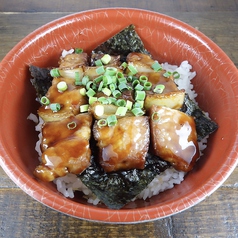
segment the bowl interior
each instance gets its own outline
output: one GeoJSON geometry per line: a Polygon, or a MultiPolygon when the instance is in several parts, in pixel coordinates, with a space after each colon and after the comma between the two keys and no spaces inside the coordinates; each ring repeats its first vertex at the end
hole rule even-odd
{"type": "Polygon", "coordinates": [[[0,99],[1,103],[0,120],[0,147],[1,165],[11,179],[27,193],[44,204],[67,214],[85,219],[109,222],[136,222],[156,219],[176,213],[194,205],[213,192],[229,175],[236,166],[237,145],[237,97],[238,93],[237,70],[231,61],[215,44],[197,30],[177,20],[161,14],[134,9],[99,9],[99,10],[83,12],[65,17],[45,25],[28,36],[12,49],[1,63],[0,86],[1,90],[0,99]],[[29,80],[30,76],[28,69],[29,65],[33,64],[42,67],[56,66],[62,49],[80,47],[88,52],[129,24],[134,24],[146,47],[159,62],[167,62],[178,65],[184,60],[188,60],[197,74],[193,81],[194,87],[198,95],[197,100],[201,108],[209,113],[210,117],[218,123],[219,129],[209,139],[207,148],[192,172],[187,175],[183,183],[146,201],[138,201],[128,204],[124,209],[117,211],[109,210],[103,206],[88,205],[79,193],[74,200],[67,199],[57,192],[54,185],[40,182],[35,179],[32,173],[38,163],[37,154],[34,149],[38,137],[34,129],[34,123],[26,118],[31,113],[36,113],[39,104],[35,101],[35,93],[29,80]]]}

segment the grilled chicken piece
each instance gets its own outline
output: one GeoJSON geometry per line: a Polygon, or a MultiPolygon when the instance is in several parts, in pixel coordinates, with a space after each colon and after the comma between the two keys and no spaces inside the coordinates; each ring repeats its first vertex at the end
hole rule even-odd
{"type": "Polygon", "coordinates": [[[64,57],[60,57],[59,66],[60,69],[73,69],[79,67],[79,66],[88,65],[88,57],[87,53],[74,54],[73,52],[73,54],[69,54],[64,57]]]}
{"type": "Polygon", "coordinates": [[[44,181],[52,181],[58,177],[64,176],[68,173],[79,174],[83,172],[90,164],[91,151],[89,145],[89,141],[91,136],[91,132],[92,116],[89,114],[80,114],[76,116],[72,116],[61,121],[55,122],[48,122],[43,125],[42,132],[42,141],[41,145],[42,155],[42,160],[40,165],[35,168],[34,175],[44,181]]]}
{"type": "Polygon", "coordinates": [[[150,118],[151,140],[152,147],[154,151],[154,154],[169,162],[173,165],[175,169],[187,172],[192,169],[196,161],[199,157],[199,152],[197,140],[197,135],[196,131],[195,124],[193,117],[189,116],[182,112],[177,110],[159,106],[152,106],[150,110],[150,118]]]}
{"type": "Polygon", "coordinates": [[[93,130],[94,137],[100,150],[99,155],[99,160],[101,165],[106,172],[110,172],[114,171],[135,169],[143,169],[145,165],[145,158],[148,151],[150,138],[148,117],[123,117],[125,118],[118,119],[118,123],[114,126],[110,127],[109,126],[101,127],[97,126],[97,120],[94,125],[93,130]]]}
{"type": "Polygon", "coordinates": [[[80,87],[74,84],[75,80],[74,79],[66,78],[54,78],[52,82],[52,86],[49,89],[46,95],[46,96],[50,101],[50,103],[58,103],[61,105],[61,109],[56,113],[51,110],[49,106],[50,105],[44,106],[44,105],[40,107],[38,111],[38,115],[45,121],[47,122],[52,121],[58,121],[73,115],[75,115],[79,113],[79,109],[81,105],[87,104],[87,97],[82,95],[81,95],[79,91],[80,87]],[[67,83],[68,88],[67,90],[63,92],[59,92],[57,88],[57,84],[62,81],[63,81],[67,83]]]}

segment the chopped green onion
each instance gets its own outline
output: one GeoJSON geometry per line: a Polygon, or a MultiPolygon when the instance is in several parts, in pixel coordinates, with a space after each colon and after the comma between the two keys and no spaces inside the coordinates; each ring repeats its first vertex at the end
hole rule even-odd
{"type": "Polygon", "coordinates": [[[83,49],[81,48],[75,48],[75,53],[78,54],[83,53],[83,49]]]}
{"type": "Polygon", "coordinates": [[[128,64],[125,62],[123,62],[120,67],[122,67],[123,71],[124,70],[127,68],[128,64]]]}
{"type": "Polygon", "coordinates": [[[140,91],[142,91],[144,88],[142,85],[138,84],[137,84],[134,89],[140,91]]]}
{"type": "Polygon", "coordinates": [[[53,77],[60,77],[60,74],[58,69],[56,68],[50,70],[50,75],[53,77]]]}
{"type": "Polygon", "coordinates": [[[41,96],[40,102],[44,105],[49,105],[50,104],[50,100],[45,96],[43,96],[42,98],[41,96]]]}
{"type": "Polygon", "coordinates": [[[125,78],[123,73],[121,72],[117,72],[116,76],[118,79],[123,78],[125,78]]]}
{"type": "Polygon", "coordinates": [[[140,116],[144,115],[144,111],[140,108],[134,108],[130,111],[136,116],[140,116]]]}
{"type": "Polygon", "coordinates": [[[79,91],[82,96],[85,96],[86,94],[86,89],[84,88],[80,88],[79,91]]]}
{"type": "Polygon", "coordinates": [[[174,79],[179,79],[180,78],[180,74],[176,71],[174,71],[173,74],[174,79]]]}
{"type": "Polygon", "coordinates": [[[112,93],[115,89],[116,91],[116,84],[113,83],[109,85],[109,87],[112,93]]]}
{"type": "Polygon", "coordinates": [[[61,108],[60,104],[58,103],[54,103],[50,104],[50,109],[54,112],[58,112],[61,108]]]}
{"type": "Polygon", "coordinates": [[[72,130],[76,128],[77,127],[77,123],[73,121],[71,123],[70,121],[67,125],[67,128],[70,130],[72,130]]]}
{"type": "Polygon", "coordinates": [[[98,87],[98,91],[102,91],[104,84],[104,83],[105,82],[101,81],[98,87]]]}
{"type": "Polygon", "coordinates": [[[109,104],[109,102],[106,97],[100,97],[99,99],[98,97],[98,101],[103,104],[109,104]]]}
{"type": "Polygon", "coordinates": [[[93,84],[93,81],[89,81],[88,83],[87,81],[86,88],[88,90],[89,90],[93,84]]]}
{"type": "Polygon", "coordinates": [[[107,117],[107,120],[108,126],[115,126],[117,123],[117,119],[116,115],[109,115],[111,116],[107,117]]]}
{"type": "Polygon", "coordinates": [[[121,83],[118,85],[118,89],[122,92],[123,90],[127,90],[128,88],[126,84],[125,83],[121,83]]]}
{"type": "Polygon", "coordinates": [[[158,112],[154,112],[151,116],[152,121],[159,121],[160,120],[160,116],[158,112]]]}
{"type": "Polygon", "coordinates": [[[169,78],[172,74],[172,72],[168,71],[164,73],[163,76],[167,78],[169,78]]]}
{"type": "Polygon", "coordinates": [[[150,82],[146,82],[144,85],[144,90],[148,91],[149,90],[152,88],[152,83],[150,82]]]}
{"type": "Polygon", "coordinates": [[[126,102],[126,106],[128,109],[129,110],[133,109],[132,108],[133,103],[131,101],[127,100],[126,102]]]}
{"type": "Polygon", "coordinates": [[[144,104],[144,101],[136,101],[133,106],[133,108],[143,108],[144,104]]]}
{"type": "Polygon", "coordinates": [[[98,66],[102,66],[103,64],[101,60],[99,59],[95,61],[95,65],[98,66]]]}
{"type": "Polygon", "coordinates": [[[89,88],[89,89],[86,93],[87,96],[89,97],[93,97],[96,93],[93,89],[89,88]]]}
{"type": "Polygon", "coordinates": [[[102,63],[104,64],[108,64],[111,60],[111,56],[109,54],[105,54],[101,59],[102,63]]]}
{"type": "Polygon", "coordinates": [[[151,66],[153,70],[157,72],[161,70],[162,70],[162,66],[157,62],[159,61],[155,61],[152,65],[153,66],[151,66]]]}
{"type": "Polygon", "coordinates": [[[118,107],[116,112],[115,115],[120,116],[125,116],[128,109],[126,108],[128,107],[118,107]]]}
{"type": "Polygon", "coordinates": [[[89,105],[87,104],[83,105],[81,105],[80,108],[80,112],[87,112],[89,108],[89,105]]]}
{"type": "Polygon", "coordinates": [[[113,97],[118,98],[121,96],[121,92],[119,90],[115,90],[112,92],[113,96],[113,97]]]}
{"type": "Polygon", "coordinates": [[[129,75],[134,75],[138,73],[138,70],[131,64],[127,66],[129,67],[128,68],[130,72],[129,71],[129,75]]]}
{"type": "Polygon", "coordinates": [[[117,68],[113,67],[107,67],[105,71],[105,74],[107,74],[111,76],[113,76],[117,74],[117,68]]]}
{"type": "Polygon", "coordinates": [[[117,99],[113,97],[108,97],[107,99],[109,104],[116,104],[117,99]]]}
{"type": "Polygon", "coordinates": [[[62,81],[57,84],[57,88],[59,92],[63,92],[67,90],[68,87],[66,82],[64,81],[62,81]]]}
{"type": "Polygon", "coordinates": [[[86,85],[89,81],[89,76],[85,75],[82,79],[82,83],[85,87],[86,85]]]}
{"type": "Polygon", "coordinates": [[[95,107],[95,111],[94,109],[96,115],[99,117],[101,117],[104,113],[104,106],[102,105],[96,105],[95,107]]]}
{"type": "Polygon", "coordinates": [[[93,81],[96,83],[100,83],[103,79],[103,75],[99,75],[101,76],[96,77],[93,81]]]}
{"type": "Polygon", "coordinates": [[[82,85],[82,82],[80,80],[80,76],[79,72],[75,72],[75,85],[77,86],[82,85]]]}
{"type": "Polygon", "coordinates": [[[122,78],[117,78],[119,84],[120,83],[127,83],[127,81],[125,77],[120,77],[122,78]]]}
{"type": "Polygon", "coordinates": [[[148,77],[144,75],[141,75],[139,78],[140,83],[144,84],[143,85],[148,81],[148,77]]]}
{"type": "Polygon", "coordinates": [[[127,78],[128,83],[129,82],[132,82],[133,80],[133,76],[131,75],[130,74],[127,78]]]}
{"type": "Polygon", "coordinates": [[[120,107],[125,107],[126,105],[126,101],[123,99],[119,99],[116,101],[116,105],[120,107]]]}
{"type": "Polygon", "coordinates": [[[99,98],[90,96],[89,99],[89,103],[90,105],[97,101],[97,99],[99,98]]]}
{"type": "Polygon", "coordinates": [[[132,86],[135,88],[139,83],[140,85],[140,81],[136,79],[132,82],[132,86]]]}
{"type": "Polygon", "coordinates": [[[112,94],[111,90],[107,88],[103,88],[102,91],[105,95],[110,96],[112,94]]]}
{"type": "Polygon", "coordinates": [[[98,126],[101,127],[107,126],[107,120],[102,118],[103,119],[98,120],[97,123],[98,126]]]}
{"type": "Polygon", "coordinates": [[[96,72],[99,76],[100,75],[104,73],[105,73],[105,71],[104,66],[98,66],[100,67],[96,68],[96,72]]]}
{"type": "Polygon", "coordinates": [[[135,92],[135,100],[137,101],[141,101],[145,100],[146,95],[145,91],[139,91],[139,90],[135,92]]]}
{"type": "Polygon", "coordinates": [[[103,78],[103,82],[105,86],[111,84],[113,81],[112,77],[110,75],[106,75],[104,74],[103,78]]]}
{"type": "Polygon", "coordinates": [[[161,94],[161,92],[162,94],[165,88],[166,87],[162,84],[158,84],[160,85],[156,85],[156,86],[153,91],[153,92],[161,94]]]}

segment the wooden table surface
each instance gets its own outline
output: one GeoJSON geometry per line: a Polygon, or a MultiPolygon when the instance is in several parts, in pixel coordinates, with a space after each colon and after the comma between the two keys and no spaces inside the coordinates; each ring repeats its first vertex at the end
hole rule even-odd
{"type": "MultiPolygon", "coordinates": [[[[134,237],[138,238],[141,237],[202,237],[238,237],[238,167],[221,187],[204,201],[197,205],[179,214],[156,221],[138,224],[122,225],[108,224],[104,224],[80,220],[64,215],[44,206],[27,195],[16,186],[7,176],[0,167],[0,237],[14,238],[19,237],[23,238],[32,237],[134,237]]],[[[133,7],[151,10],[166,14],[181,20],[198,29],[213,40],[227,54],[237,67],[238,65],[238,0],[161,0],[148,1],[132,0],[131,1],[125,0],[116,1],[110,0],[105,1],[93,0],[81,0],[53,1],[45,0],[37,1],[33,0],[29,1],[25,0],[0,0],[0,61],[7,54],[10,49],[24,37],[32,31],[46,23],[58,18],[74,12],[102,7],[133,7]]]]}

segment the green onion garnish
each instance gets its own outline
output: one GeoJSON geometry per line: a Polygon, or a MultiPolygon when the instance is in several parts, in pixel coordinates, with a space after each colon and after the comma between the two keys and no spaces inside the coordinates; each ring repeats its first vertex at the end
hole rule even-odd
{"type": "Polygon", "coordinates": [[[103,119],[98,120],[97,123],[98,126],[101,127],[107,126],[107,120],[102,118],[103,119]]]}
{"type": "Polygon", "coordinates": [[[135,88],[139,83],[140,85],[140,81],[137,79],[135,79],[132,83],[132,86],[135,88]]]}
{"type": "Polygon", "coordinates": [[[75,72],[75,85],[77,86],[82,85],[82,81],[81,83],[80,78],[79,72],[75,72]]]}
{"type": "Polygon", "coordinates": [[[144,90],[148,91],[149,90],[152,88],[152,83],[151,82],[148,82],[144,83],[144,90]]]}
{"type": "Polygon", "coordinates": [[[67,128],[70,130],[72,130],[76,128],[77,127],[77,123],[73,121],[71,123],[70,121],[67,125],[67,128]]]}
{"type": "Polygon", "coordinates": [[[133,106],[133,108],[143,108],[144,104],[144,101],[136,101],[133,106]]]}
{"type": "Polygon", "coordinates": [[[127,66],[129,67],[128,68],[130,72],[129,71],[129,75],[134,75],[138,73],[138,70],[131,64],[127,66]]]}
{"type": "Polygon", "coordinates": [[[109,102],[106,97],[100,97],[99,99],[98,97],[98,101],[103,104],[109,104],[109,102]]]}
{"type": "Polygon", "coordinates": [[[118,86],[118,88],[121,92],[128,89],[127,85],[124,83],[120,83],[118,86]]]}
{"type": "Polygon", "coordinates": [[[105,82],[101,81],[98,87],[98,91],[102,91],[104,84],[104,83],[105,82]]]}
{"type": "Polygon", "coordinates": [[[111,115],[107,117],[107,122],[108,126],[115,126],[117,123],[117,119],[116,115],[111,115]]]}
{"type": "Polygon", "coordinates": [[[119,99],[116,101],[116,105],[120,107],[125,107],[126,105],[126,101],[123,99],[119,99]]]}
{"type": "Polygon", "coordinates": [[[121,92],[118,90],[114,90],[112,93],[113,97],[118,98],[121,96],[121,92]]]}
{"type": "Polygon", "coordinates": [[[67,90],[68,87],[66,82],[64,81],[62,81],[57,84],[57,88],[59,92],[63,92],[67,90]]]}
{"type": "Polygon", "coordinates": [[[89,97],[93,97],[96,93],[93,89],[89,88],[89,89],[86,93],[87,96],[89,97]]]}
{"type": "Polygon", "coordinates": [[[83,53],[83,49],[81,48],[75,48],[75,53],[78,54],[83,53]]]}
{"type": "Polygon", "coordinates": [[[118,107],[116,112],[115,115],[120,116],[125,116],[128,109],[126,108],[128,107],[118,107]]]}
{"type": "Polygon", "coordinates": [[[162,84],[158,84],[160,85],[156,85],[156,86],[153,91],[153,92],[161,94],[161,92],[162,94],[165,88],[166,87],[162,84]]]}
{"type": "Polygon", "coordinates": [[[101,60],[99,59],[95,61],[95,65],[98,66],[102,66],[103,64],[101,60]]]}
{"type": "Polygon", "coordinates": [[[116,84],[113,83],[109,85],[109,87],[112,93],[115,89],[116,91],[116,84]]]}
{"type": "Polygon", "coordinates": [[[105,74],[107,74],[111,76],[113,76],[117,74],[117,68],[113,67],[107,67],[105,71],[105,74]]]}
{"type": "Polygon", "coordinates": [[[83,105],[81,105],[80,108],[80,112],[87,112],[89,108],[89,105],[87,104],[83,105]]]}
{"type": "Polygon", "coordinates": [[[142,91],[144,88],[142,85],[138,84],[137,84],[134,89],[137,90],[142,91]]]}
{"type": "Polygon", "coordinates": [[[89,90],[93,84],[93,81],[89,81],[88,83],[87,81],[86,88],[88,90],[89,90]]]}
{"type": "Polygon", "coordinates": [[[102,63],[104,64],[108,64],[111,60],[111,56],[109,54],[105,54],[101,59],[102,63]]]}
{"type": "Polygon", "coordinates": [[[152,121],[158,121],[160,118],[160,116],[158,112],[154,112],[151,116],[152,121]]]}
{"type": "Polygon", "coordinates": [[[127,83],[127,79],[124,77],[119,77],[121,78],[117,78],[119,84],[122,83],[127,83]]]}
{"type": "Polygon", "coordinates": [[[104,66],[98,66],[100,67],[96,68],[96,73],[99,75],[103,74],[105,71],[104,66]]]}
{"type": "Polygon", "coordinates": [[[94,82],[95,83],[100,83],[103,79],[103,75],[101,75],[97,77],[93,80],[94,82]]]}
{"type": "Polygon", "coordinates": [[[89,76],[85,75],[82,79],[82,85],[86,86],[86,85],[89,81],[89,76]]]}
{"type": "Polygon", "coordinates": [[[102,91],[105,95],[110,96],[112,94],[111,90],[107,88],[103,88],[102,91]]]}
{"type": "Polygon", "coordinates": [[[174,71],[173,74],[174,79],[179,79],[180,78],[180,74],[176,71],[174,71]]]}
{"type": "Polygon", "coordinates": [[[50,100],[45,96],[43,96],[42,98],[41,96],[40,102],[44,105],[49,105],[50,104],[50,100]]]}
{"type": "Polygon", "coordinates": [[[103,82],[105,86],[110,84],[113,83],[113,78],[109,75],[104,74],[103,78],[103,82]]]}
{"type": "Polygon", "coordinates": [[[143,85],[148,81],[148,77],[144,75],[141,75],[139,78],[140,83],[144,84],[143,85]]]}
{"type": "Polygon", "coordinates": [[[161,70],[162,70],[162,66],[157,62],[159,61],[155,61],[152,65],[153,66],[151,66],[153,70],[157,72],[161,70]]]}
{"type": "Polygon", "coordinates": [[[54,112],[58,112],[61,108],[60,104],[58,103],[54,103],[50,104],[50,109],[54,112]]]}
{"type": "Polygon", "coordinates": [[[113,97],[108,97],[107,99],[109,104],[116,104],[117,99],[113,97]]]}
{"type": "Polygon", "coordinates": [[[128,64],[125,62],[123,62],[120,67],[122,67],[123,71],[124,70],[126,69],[128,64]]]}
{"type": "Polygon", "coordinates": [[[145,91],[139,91],[139,90],[135,92],[135,100],[137,101],[141,101],[145,100],[146,95],[145,91]]]}
{"type": "Polygon", "coordinates": [[[58,69],[56,68],[50,70],[50,75],[53,77],[60,77],[60,74],[58,69]]]}
{"type": "Polygon", "coordinates": [[[169,78],[172,74],[172,72],[168,71],[164,73],[163,76],[167,78],[169,78]]]}
{"type": "Polygon", "coordinates": [[[90,105],[97,101],[97,99],[99,98],[90,96],[89,99],[89,103],[90,105]]]}
{"type": "Polygon", "coordinates": [[[85,96],[86,94],[86,89],[84,88],[80,88],[79,91],[82,96],[85,96]]]}
{"type": "Polygon", "coordinates": [[[104,113],[104,106],[102,105],[96,105],[95,108],[95,114],[99,117],[101,117],[104,113]]]}
{"type": "Polygon", "coordinates": [[[144,111],[140,108],[134,108],[130,111],[136,116],[140,116],[144,115],[144,111]]]}
{"type": "Polygon", "coordinates": [[[126,102],[126,106],[128,109],[129,110],[133,109],[132,108],[133,103],[131,101],[127,100],[126,102]]]}

